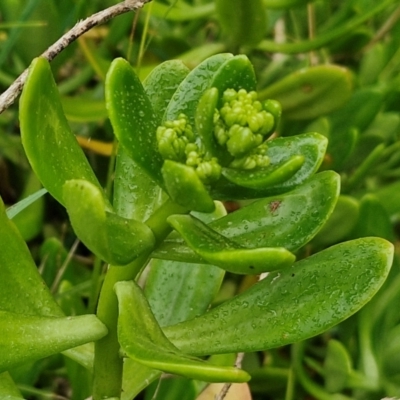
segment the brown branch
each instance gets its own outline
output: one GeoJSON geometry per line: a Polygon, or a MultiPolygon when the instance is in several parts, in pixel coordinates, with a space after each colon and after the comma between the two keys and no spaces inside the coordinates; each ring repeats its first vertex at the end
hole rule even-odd
{"type": "MultiPolygon", "coordinates": [[[[215,398],[215,400],[224,400],[229,391],[232,385],[232,383],[225,383],[220,392],[215,398]]],[[[235,363],[235,367],[240,368],[241,368],[243,359],[244,357],[244,353],[238,353],[236,357],[235,363]]]]}
{"type": "MultiPolygon", "coordinates": [[[[52,60],[69,45],[86,32],[98,25],[102,24],[119,15],[142,8],[146,4],[152,0],[126,0],[92,15],[84,20],[80,21],[70,30],[44,52],[40,55],[50,61],[52,60]]],[[[25,83],[28,72],[27,68],[5,92],[0,95],[0,114],[10,106],[12,105],[21,92],[25,83]]]]}

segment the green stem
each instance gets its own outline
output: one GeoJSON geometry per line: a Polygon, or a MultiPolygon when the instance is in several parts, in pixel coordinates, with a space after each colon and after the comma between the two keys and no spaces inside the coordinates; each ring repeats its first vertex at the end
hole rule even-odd
{"type": "Polygon", "coordinates": [[[117,333],[118,304],[117,299],[113,290],[115,283],[125,280],[132,280],[142,268],[147,261],[149,253],[146,253],[128,265],[123,267],[110,266],[104,281],[100,296],[97,313],[98,318],[108,327],[108,335],[95,343],[94,376],[93,400],[99,400],[111,397],[119,397],[121,393],[122,381],[123,360],[120,356],[119,352],[120,348],[117,333]]]}
{"type": "MultiPolygon", "coordinates": [[[[116,282],[134,279],[147,263],[149,257],[153,249],[151,249],[128,265],[123,267],[117,266],[110,266],[106,276],[101,290],[97,312],[97,317],[108,327],[108,335],[95,343],[94,375],[93,392],[93,400],[100,400],[114,397],[119,398],[121,393],[123,365],[123,360],[120,354],[120,349],[117,332],[118,312],[118,305],[117,298],[114,292],[114,286],[116,282]]],[[[174,203],[167,200],[146,222],[152,230],[156,238],[156,246],[167,236],[171,229],[165,220],[169,215],[188,212],[187,210],[174,203]]]]}

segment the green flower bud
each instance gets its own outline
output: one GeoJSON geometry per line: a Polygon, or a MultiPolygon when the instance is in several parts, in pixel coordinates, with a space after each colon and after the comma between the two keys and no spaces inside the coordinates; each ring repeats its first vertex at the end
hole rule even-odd
{"type": "Polygon", "coordinates": [[[235,125],[229,130],[228,134],[230,138],[227,142],[227,149],[231,155],[235,157],[239,157],[244,155],[256,147],[260,145],[263,139],[262,135],[255,135],[250,128],[237,125],[235,125]]]}
{"type": "Polygon", "coordinates": [[[250,170],[258,168],[264,168],[270,165],[270,159],[267,155],[267,151],[268,147],[266,143],[263,143],[255,149],[251,153],[244,155],[246,156],[236,158],[228,165],[232,168],[239,169],[250,170]]]}
{"type": "Polygon", "coordinates": [[[219,161],[215,158],[210,159],[212,160],[201,162],[196,169],[196,172],[199,177],[203,183],[208,184],[210,184],[214,182],[220,178],[222,169],[218,162],[219,161]]]}
{"type": "MultiPolygon", "coordinates": [[[[267,101],[263,103],[257,100],[257,93],[254,91],[248,92],[243,89],[236,91],[233,89],[227,89],[222,95],[223,106],[214,113],[214,135],[217,141],[220,146],[226,146],[227,151],[235,158],[242,158],[265,141],[266,136],[272,132],[276,125],[279,114],[279,103],[274,101],[267,101]]],[[[265,164],[263,161],[250,161],[245,165],[256,165],[265,164]]]]}
{"type": "Polygon", "coordinates": [[[175,161],[184,162],[186,158],[186,149],[187,145],[194,141],[195,137],[192,128],[188,122],[187,118],[184,114],[180,114],[177,120],[170,121],[166,121],[163,125],[158,127],[156,134],[158,145],[158,149],[164,159],[167,159],[175,161]]]}

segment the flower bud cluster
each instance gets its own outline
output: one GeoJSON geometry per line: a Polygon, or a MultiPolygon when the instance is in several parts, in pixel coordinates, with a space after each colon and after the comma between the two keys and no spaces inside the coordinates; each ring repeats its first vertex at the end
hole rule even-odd
{"type": "Polygon", "coordinates": [[[157,138],[158,148],[163,158],[179,162],[185,162],[186,158],[186,146],[189,144],[194,142],[195,138],[192,127],[191,127],[185,114],[180,114],[176,120],[171,121],[167,121],[162,125],[157,128],[156,136],[157,138]]]}
{"type": "Polygon", "coordinates": [[[259,150],[254,150],[264,143],[267,134],[271,133],[275,123],[274,116],[264,108],[264,104],[257,100],[257,93],[254,91],[248,92],[242,88],[238,91],[231,89],[227,89],[222,96],[222,108],[216,110],[214,116],[214,134],[217,141],[220,145],[226,147],[227,151],[235,158],[230,167],[238,168],[251,169],[268,165],[269,161],[266,159],[265,146],[259,150]]]}
{"type": "Polygon", "coordinates": [[[184,163],[189,166],[193,167],[199,177],[204,184],[209,184],[219,179],[221,175],[221,167],[218,162],[217,158],[206,156],[204,150],[203,152],[195,142],[195,138],[192,127],[189,123],[186,115],[180,114],[177,120],[167,121],[157,129],[157,136],[158,148],[163,158],[166,159],[184,163]]]}
{"type": "Polygon", "coordinates": [[[246,170],[251,170],[257,168],[264,168],[270,165],[270,160],[267,155],[267,151],[268,147],[266,143],[264,143],[252,150],[251,152],[240,158],[236,158],[230,163],[230,167],[232,168],[246,170]]]}

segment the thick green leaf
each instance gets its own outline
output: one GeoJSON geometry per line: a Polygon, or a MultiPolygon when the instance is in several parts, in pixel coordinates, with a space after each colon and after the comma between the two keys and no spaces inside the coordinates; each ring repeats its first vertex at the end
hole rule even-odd
{"type": "Polygon", "coordinates": [[[93,315],[88,315],[73,317],[65,317],[61,318],[24,315],[4,311],[0,311],[0,323],[2,327],[2,334],[0,340],[0,371],[4,371],[30,361],[46,357],[80,345],[100,339],[107,334],[107,329],[99,319],[93,315]]]}
{"type": "Polygon", "coordinates": [[[235,46],[248,45],[255,45],[263,38],[267,28],[267,18],[266,9],[263,3],[263,0],[254,0],[250,1],[246,0],[216,0],[216,10],[218,19],[230,42],[235,46]]]}
{"type": "Polygon", "coordinates": [[[221,95],[226,89],[235,89],[236,91],[243,89],[250,91],[256,90],[256,85],[257,83],[254,68],[247,56],[243,55],[238,55],[226,60],[215,73],[210,83],[210,87],[216,87],[218,90],[221,95]]]}
{"type": "Polygon", "coordinates": [[[217,88],[213,87],[205,91],[201,97],[197,106],[195,117],[196,131],[201,140],[202,145],[209,156],[213,157],[220,158],[221,149],[218,145],[213,132],[214,128],[214,121],[215,109],[217,108],[219,99],[219,92],[217,88]]]}
{"type": "Polygon", "coordinates": [[[349,70],[335,65],[320,65],[297,71],[291,74],[274,84],[259,92],[259,99],[275,99],[281,103],[285,118],[298,120],[315,118],[321,115],[326,114],[344,105],[350,98],[352,91],[352,76],[349,70]]]}
{"type": "Polygon", "coordinates": [[[148,367],[130,358],[126,358],[124,361],[123,372],[123,382],[122,386],[123,388],[121,396],[121,400],[131,400],[134,398],[152,382],[156,379],[160,377],[161,371],[148,367]]]}
{"type": "Polygon", "coordinates": [[[291,251],[295,251],[309,242],[325,224],[335,207],[340,191],[340,176],[332,171],[325,171],[314,176],[305,183],[289,193],[259,200],[230,214],[225,217],[211,223],[210,227],[221,234],[230,238],[248,248],[259,247],[284,247],[291,251]]]}
{"type": "Polygon", "coordinates": [[[124,59],[119,58],[114,60],[107,74],[105,96],[106,94],[106,104],[114,132],[120,143],[126,150],[128,155],[158,183],[162,183],[161,173],[162,159],[157,147],[156,137],[157,121],[157,117],[153,110],[152,105],[139,79],[134,72],[130,64],[124,59]]]}
{"type": "Polygon", "coordinates": [[[239,382],[248,381],[250,377],[246,372],[232,367],[220,367],[182,353],[166,338],[152,313],[149,305],[140,288],[132,281],[119,282],[114,286],[118,298],[119,306],[118,335],[122,350],[129,357],[147,366],[164,371],[206,381],[226,382],[224,381],[239,382]]]}
{"type": "MultiPolygon", "coordinates": [[[[225,271],[215,266],[207,264],[193,264],[189,265],[178,262],[163,260],[152,260],[149,274],[148,274],[144,291],[153,312],[160,326],[165,326],[175,324],[202,314],[206,311],[217,294],[225,274],[225,271]],[[166,303],[170,306],[165,307],[166,303]]],[[[213,214],[204,214],[196,213],[196,217],[205,222],[209,222],[220,218],[227,213],[222,203],[216,203],[216,208],[213,214]]]]}
{"type": "MultiPolygon", "coordinates": [[[[289,137],[282,137],[268,141],[268,147],[267,154],[271,162],[271,166],[280,165],[295,156],[304,156],[304,162],[301,168],[290,178],[284,182],[275,184],[269,187],[258,189],[244,188],[236,185],[222,177],[211,189],[212,196],[220,200],[225,199],[229,200],[258,198],[286,192],[293,189],[311,176],[317,171],[323,160],[328,142],[325,137],[317,133],[307,133],[289,137]]],[[[249,172],[249,178],[251,182],[250,172],[249,172]]]]}
{"type": "Polygon", "coordinates": [[[186,353],[199,355],[245,351],[258,351],[300,341],[323,332],[352,315],[368,302],[382,285],[388,274],[393,260],[393,245],[381,238],[363,238],[337,245],[296,263],[290,268],[270,273],[267,277],[253,286],[245,292],[215,308],[202,316],[164,329],[165,335],[179,348],[186,353]]]}
{"type": "Polygon", "coordinates": [[[138,221],[121,217],[105,207],[103,193],[95,186],[84,180],[70,180],[64,186],[64,200],[70,217],[71,223],[77,235],[88,248],[107,262],[114,265],[123,265],[127,264],[136,258],[141,254],[154,246],[155,240],[154,236],[150,228],[143,223],[138,221]]]}
{"type": "Polygon", "coordinates": [[[8,218],[5,212],[4,205],[0,197],[0,241],[2,248],[0,255],[0,310],[29,315],[63,316],[61,309],[54,300],[50,292],[44,283],[32,258],[28,248],[14,224],[8,218]]]}
{"type": "MultiPolygon", "coordinates": [[[[314,176],[308,181],[289,193],[261,199],[209,224],[212,229],[247,248],[262,247],[283,247],[291,251],[295,251],[310,241],[324,225],[332,213],[339,195],[340,185],[339,175],[332,171],[325,171],[314,176]]],[[[182,240],[171,234],[169,238],[151,255],[157,258],[164,258],[195,263],[201,260],[182,240]]]]}
{"type": "Polygon", "coordinates": [[[181,83],[169,103],[164,115],[164,121],[175,120],[182,113],[186,114],[191,125],[194,126],[195,112],[198,103],[205,90],[209,89],[214,75],[223,63],[227,60],[233,57],[232,54],[225,53],[227,54],[218,54],[210,57],[204,61],[189,73],[185,79],[181,83]]]}
{"type": "Polygon", "coordinates": [[[43,58],[37,58],[32,62],[20,101],[20,118],[22,142],[27,156],[34,171],[43,185],[57,201],[63,204],[62,187],[67,180],[76,179],[83,179],[100,188],[99,184],[84,154],[70,129],[63,111],[58,91],[52,75],[48,61],[43,58]]]}
{"type": "MultiPolygon", "coordinates": [[[[55,301],[40,275],[27,246],[14,224],[10,221],[6,215],[3,202],[0,197],[0,243],[4,246],[0,254],[0,274],[2,278],[0,281],[0,310],[20,314],[36,316],[63,317],[63,313],[60,307],[55,301]]],[[[92,368],[93,360],[93,349],[86,345],[64,351],[64,354],[73,359],[88,369],[92,368]]]]}
{"type": "MultiPolygon", "coordinates": [[[[172,377],[172,379],[160,379],[159,382],[154,382],[151,387],[146,390],[146,396],[143,400],[192,400],[197,399],[197,395],[199,390],[199,383],[193,380],[187,378],[179,377],[172,377]]],[[[223,386],[223,383],[218,384],[223,386]]]]}
{"type": "Polygon", "coordinates": [[[193,168],[177,162],[169,160],[166,160],[162,168],[162,173],[167,191],[172,200],[183,207],[193,210],[203,212],[212,212],[215,207],[214,203],[207,190],[193,168]]]}
{"type": "Polygon", "coordinates": [[[142,222],[148,219],[151,215],[163,202],[165,195],[160,187],[157,183],[149,179],[148,175],[136,162],[131,159],[127,150],[121,146],[119,146],[116,158],[113,198],[113,205],[116,213],[122,217],[130,219],[134,219],[142,222]]]}
{"type": "Polygon", "coordinates": [[[304,156],[300,155],[295,155],[279,164],[275,164],[264,168],[253,171],[240,170],[229,168],[223,168],[222,173],[226,179],[240,186],[255,189],[263,189],[281,184],[293,177],[304,164],[304,156]]]}
{"type": "MultiPolygon", "coordinates": [[[[147,219],[163,200],[161,188],[154,182],[150,181],[145,171],[136,162],[131,159],[127,151],[121,145],[118,149],[116,161],[114,186],[113,197],[113,204],[116,211],[120,216],[135,219],[139,221],[143,221],[147,219]]],[[[156,67],[152,71],[146,78],[143,85],[145,91],[152,104],[154,112],[157,117],[157,124],[160,124],[164,113],[169,101],[179,84],[185,77],[189,71],[181,61],[174,60],[165,62],[156,67]]]]}
{"type": "Polygon", "coordinates": [[[240,244],[225,237],[214,230],[194,217],[189,215],[173,215],[166,220],[182,235],[186,242],[194,251],[211,264],[215,265],[230,272],[241,274],[254,274],[286,268],[293,264],[295,260],[295,256],[285,249],[281,247],[258,247],[250,249],[244,247],[240,244]]]}
{"type": "Polygon", "coordinates": [[[146,281],[145,292],[153,312],[160,326],[165,326],[178,323],[202,314],[206,311],[219,290],[224,274],[223,270],[212,265],[204,264],[192,264],[188,265],[174,261],[158,260],[153,260],[151,263],[150,273],[146,281]]]}
{"type": "Polygon", "coordinates": [[[157,122],[160,123],[170,100],[180,84],[186,77],[190,71],[181,60],[171,60],[162,63],[152,70],[143,82],[144,89],[153,106],[153,109],[158,118],[157,122]]]}

